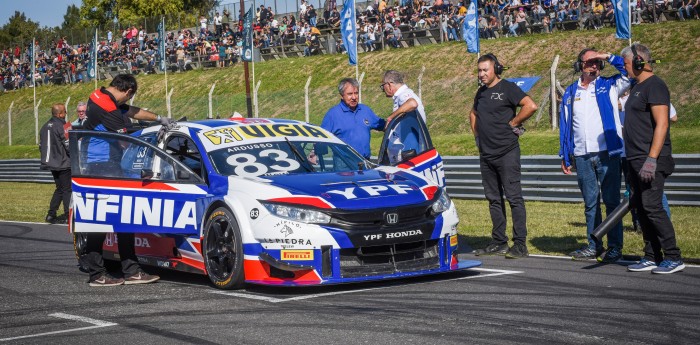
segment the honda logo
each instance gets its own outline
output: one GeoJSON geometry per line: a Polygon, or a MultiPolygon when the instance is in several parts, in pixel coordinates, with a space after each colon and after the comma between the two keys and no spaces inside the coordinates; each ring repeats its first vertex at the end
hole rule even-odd
{"type": "Polygon", "coordinates": [[[397,224],[399,218],[397,213],[389,213],[387,214],[386,215],[386,223],[389,224],[397,224]]]}

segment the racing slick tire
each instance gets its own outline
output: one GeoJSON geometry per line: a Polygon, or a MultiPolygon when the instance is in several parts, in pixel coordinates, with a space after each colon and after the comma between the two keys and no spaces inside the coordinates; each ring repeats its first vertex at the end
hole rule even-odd
{"type": "Polygon", "coordinates": [[[205,227],[202,247],[205,267],[208,276],[212,282],[217,288],[224,289],[238,289],[242,287],[244,283],[244,271],[243,267],[244,259],[242,241],[239,226],[231,212],[226,207],[219,207],[212,212],[207,219],[205,227]]]}
{"type": "Polygon", "coordinates": [[[86,253],[87,237],[87,233],[73,233],[74,252],[78,261],[78,265],[80,270],[84,272],[88,272],[87,266],[84,263],[83,257],[86,253]]]}

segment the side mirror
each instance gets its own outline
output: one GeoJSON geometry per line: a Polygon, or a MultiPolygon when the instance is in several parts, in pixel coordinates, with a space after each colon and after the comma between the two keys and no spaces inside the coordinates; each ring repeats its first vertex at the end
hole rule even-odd
{"type": "Polygon", "coordinates": [[[189,180],[191,175],[190,173],[184,170],[178,170],[177,173],[177,179],[180,180],[189,180]]]}
{"type": "Polygon", "coordinates": [[[417,156],[416,150],[415,149],[412,149],[404,151],[401,154],[403,162],[404,161],[405,161],[413,158],[417,156]]]}
{"type": "Polygon", "coordinates": [[[154,173],[152,170],[148,169],[142,169],[141,172],[141,179],[148,180],[154,177],[154,173]]]}

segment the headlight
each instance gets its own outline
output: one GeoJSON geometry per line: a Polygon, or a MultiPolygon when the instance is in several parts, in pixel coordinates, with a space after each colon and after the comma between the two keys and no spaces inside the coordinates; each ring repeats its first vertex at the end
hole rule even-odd
{"type": "Polygon", "coordinates": [[[298,222],[308,223],[325,224],[329,223],[332,218],[328,215],[318,211],[309,209],[285,205],[262,202],[260,203],[272,214],[278,217],[298,222]]]}
{"type": "Polygon", "coordinates": [[[447,211],[450,207],[451,201],[446,191],[443,189],[441,192],[440,196],[437,201],[433,204],[431,208],[434,213],[437,214],[447,211]]]}

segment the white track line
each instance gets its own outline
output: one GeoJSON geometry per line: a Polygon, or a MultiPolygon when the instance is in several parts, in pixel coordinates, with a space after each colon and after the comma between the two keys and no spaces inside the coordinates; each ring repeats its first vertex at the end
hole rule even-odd
{"type": "MultiPolygon", "coordinates": [[[[278,298],[237,292],[215,291],[210,291],[210,293],[218,294],[233,297],[264,301],[271,303],[280,303],[303,300],[322,297],[375,290],[384,289],[397,286],[395,285],[391,285],[389,286],[385,286],[372,288],[322,293],[286,298],[278,298]]],[[[481,268],[471,268],[471,270],[486,272],[492,272],[486,274],[443,280],[439,282],[448,281],[470,279],[482,278],[494,276],[525,273],[521,271],[515,271],[481,268]]],[[[420,283],[406,284],[409,285],[413,285],[433,283],[434,282],[424,282],[420,283]]]]}
{"type": "Polygon", "coordinates": [[[50,335],[72,332],[114,326],[119,324],[90,318],[73,315],[62,313],[49,314],[49,316],[70,320],[88,323],[93,324],[93,326],[69,329],[35,334],[21,336],[8,338],[4,338],[0,339],[0,342],[7,341],[50,335]]]}

